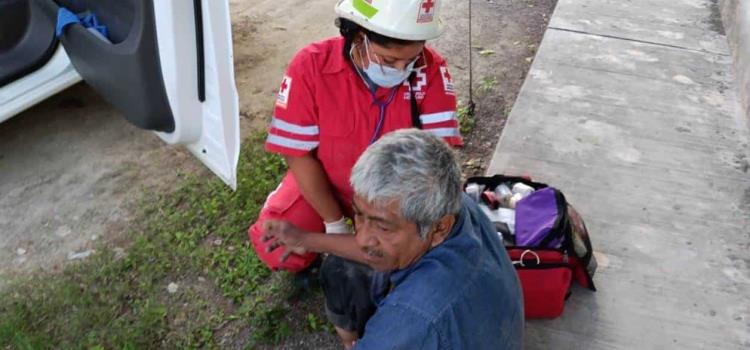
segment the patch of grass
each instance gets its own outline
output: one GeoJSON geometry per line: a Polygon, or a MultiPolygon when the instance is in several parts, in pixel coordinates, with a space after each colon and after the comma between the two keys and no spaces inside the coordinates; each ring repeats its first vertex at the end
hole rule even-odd
{"type": "Polygon", "coordinates": [[[261,342],[278,342],[291,335],[292,331],[288,323],[283,319],[285,315],[289,313],[289,309],[283,306],[278,305],[268,306],[264,306],[256,309],[256,316],[252,318],[250,323],[256,331],[253,334],[253,340],[261,342]]]}
{"type": "Polygon", "coordinates": [[[490,92],[497,86],[498,82],[496,78],[494,77],[483,77],[479,84],[478,91],[481,95],[482,95],[486,94],[490,92]]]}
{"type": "Polygon", "coordinates": [[[457,107],[457,117],[461,134],[465,136],[469,134],[474,128],[476,120],[475,117],[469,114],[469,109],[468,105],[463,104],[463,102],[459,101],[457,107]]]}
{"type": "Polygon", "coordinates": [[[130,234],[132,241],[124,256],[104,247],[88,260],[68,267],[60,274],[39,274],[14,281],[0,294],[0,348],[37,349],[63,348],[82,349],[116,349],[220,347],[215,334],[229,322],[245,319],[251,330],[253,339],[264,342],[281,340],[288,335],[292,326],[303,328],[308,321],[302,315],[301,325],[287,325],[281,315],[288,310],[283,306],[284,282],[290,278],[283,274],[272,275],[253,253],[246,235],[247,227],[255,218],[267,195],[278,183],[285,169],[283,159],[263,152],[263,135],[256,135],[245,142],[239,166],[237,191],[233,192],[215,178],[186,177],[172,194],[147,194],[139,209],[130,234]],[[166,287],[173,282],[179,287],[170,294],[166,287]]]}

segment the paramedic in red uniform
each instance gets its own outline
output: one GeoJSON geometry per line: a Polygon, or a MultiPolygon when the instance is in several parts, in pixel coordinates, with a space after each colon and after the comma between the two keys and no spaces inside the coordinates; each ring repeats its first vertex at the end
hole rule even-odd
{"type": "Polygon", "coordinates": [[[436,39],[445,28],[438,14],[438,0],[341,0],[335,7],[341,36],[328,39],[304,47],[293,58],[281,82],[265,146],[267,151],[282,155],[290,168],[278,188],[269,195],[257,221],[248,230],[254,248],[261,260],[271,268],[298,272],[309,266],[316,258],[316,253],[297,251],[291,254],[279,249],[268,252],[268,242],[262,242],[263,222],[269,219],[285,220],[308,232],[325,232],[331,247],[324,250],[346,258],[352,246],[337,246],[335,234],[353,234],[347,219],[352,217],[351,204],[353,194],[349,181],[352,168],[359,157],[369,145],[384,135],[398,129],[417,127],[441,137],[451,146],[462,146],[456,115],[456,99],[453,83],[445,61],[438,53],[425,45],[425,40],[436,39]]]}

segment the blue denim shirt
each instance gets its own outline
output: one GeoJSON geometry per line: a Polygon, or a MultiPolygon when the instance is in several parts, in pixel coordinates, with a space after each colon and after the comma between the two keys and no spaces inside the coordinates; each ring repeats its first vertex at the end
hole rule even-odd
{"type": "Polygon", "coordinates": [[[355,350],[372,349],[468,349],[472,350],[491,349],[523,349],[523,315],[522,296],[517,276],[495,228],[472,200],[464,196],[463,207],[449,236],[445,241],[428,252],[411,267],[389,273],[377,273],[373,279],[373,296],[378,306],[377,311],[367,323],[363,337],[356,343],[355,350]]]}

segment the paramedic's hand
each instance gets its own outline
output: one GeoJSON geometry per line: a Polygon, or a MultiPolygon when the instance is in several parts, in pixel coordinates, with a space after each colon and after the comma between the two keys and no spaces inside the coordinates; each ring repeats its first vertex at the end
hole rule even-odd
{"type": "Polygon", "coordinates": [[[342,216],[339,220],[332,222],[324,222],[325,228],[325,234],[349,234],[353,232],[352,228],[349,224],[349,220],[346,216],[342,216]]]}
{"type": "Polygon", "coordinates": [[[269,220],[263,223],[264,232],[265,232],[261,239],[263,242],[272,241],[267,248],[269,252],[278,248],[284,245],[285,250],[280,260],[285,261],[291,253],[300,254],[306,253],[308,251],[302,246],[301,237],[307,233],[288,222],[276,220],[269,220]]]}

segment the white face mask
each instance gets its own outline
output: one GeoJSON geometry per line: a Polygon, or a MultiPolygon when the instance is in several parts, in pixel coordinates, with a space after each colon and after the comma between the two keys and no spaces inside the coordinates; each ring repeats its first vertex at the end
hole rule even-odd
{"type": "Polygon", "coordinates": [[[369,62],[368,68],[363,69],[364,73],[372,80],[372,82],[381,87],[390,88],[398,85],[404,82],[412,72],[416,61],[416,59],[407,65],[405,69],[403,70],[379,64],[370,57],[369,48],[369,40],[365,35],[365,49],[369,62]]]}

